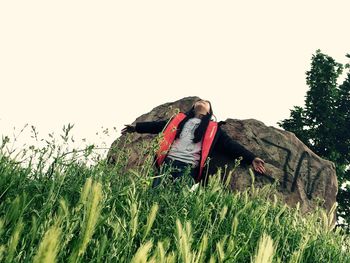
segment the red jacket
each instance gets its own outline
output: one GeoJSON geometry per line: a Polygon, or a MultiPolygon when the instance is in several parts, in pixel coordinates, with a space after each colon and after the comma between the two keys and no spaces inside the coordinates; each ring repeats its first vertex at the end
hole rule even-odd
{"type": "MultiPolygon", "coordinates": [[[[202,147],[201,156],[198,169],[198,174],[196,177],[196,182],[203,180],[203,170],[207,160],[213,150],[218,150],[233,158],[231,159],[233,160],[239,157],[243,157],[241,163],[250,164],[256,156],[236,141],[227,135],[220,127],[220,123],[210,121],[202,141],[202,147]]],[[[183,113],[180,113],[170,120],[166,120],[146,122],[136,122],[136,132],[141,133],[149,133],[156,134],[163,132],[164,137],[160,143],[160,147],[156,156],[156,164],[158,167],[163,163],[168,151],[176,136],[176,129],[181,121],[187,116],[183,113]]]]}
{"type": "MultiPolygon", "coordinates": [[[[172,119],[166,127],[163,133],[163,138],[160,143],[160,147],[157,153],[157,163],[159,167],[163,163],[166,156],[175,138],[177,129],[179,124],[186,116],[184,113],[179,113],[172,119]]],[[[218,127],[218,122],[210,121],[202,140],[202,146],[200,159],[199,166],[199,171],[195,181],[200,181],[202,177],[203,170],[211,147],[218,127]]]]}

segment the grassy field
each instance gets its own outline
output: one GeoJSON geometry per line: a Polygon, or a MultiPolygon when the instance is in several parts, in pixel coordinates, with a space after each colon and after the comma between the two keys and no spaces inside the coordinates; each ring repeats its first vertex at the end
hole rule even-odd
{"type": "MultiPolygon", "coordinates": [[[[134,170],[126,171],[125,167],[129,153],[122,148],[116,149],[117,163],[112,168],[106,164],[103,152],[91,146],[81,150],[68,151],[53,141],[40,148],[31,147],[15,152],[8,149],[9,142],[7,137],[2,137],[0,160],[0,262],[7,262],[269,262],[350,262],[350,244],[348,236],[332,226],[332,216],[321,210],[309,215],[300,215],[298,208],[292,209],[279,202],[274,185],[258,189],[252,187],[241,193],[231,193],[217,175],[213,176],[206,187],[192,188],[193,182],[185,178],[174,183],[168,180],[169,174],[165,173],[163,184],[156,188],[150,187],[154,173],[152,166],[153,145],[139,152],[145,156],[145,162],[134,170]]],[[[62,137],[66,145],[69,139],[62,137]]]]}

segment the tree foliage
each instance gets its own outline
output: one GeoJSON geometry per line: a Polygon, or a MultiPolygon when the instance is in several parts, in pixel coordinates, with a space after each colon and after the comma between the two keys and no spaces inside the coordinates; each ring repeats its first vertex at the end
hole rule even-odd
{"type": "MultiPolygon", "coordinates": [[[[292,132],[312,150],[318,155],[335,163],[339,189],[337,197],[338,206],[338,210],[337,214],[344,219],[344,223],[339,223],[349,231],[350,229],[350,187],[347,183],[350,177],[350,75],[349,64],[344,65],[335,61],[333,58],[317,50],[311,60],[311,69],[306,72],[306,82],[309,87],[305,97],[305,103],[304,107],[296,106],[290,111],[290,118],[281,121],[279,124],[284,129],[292,132]],[[345,73],[345,78],[340,85],[339,83],[345,73]]],[[[349,54],[345,57],[350,58],[349,54]]]]}

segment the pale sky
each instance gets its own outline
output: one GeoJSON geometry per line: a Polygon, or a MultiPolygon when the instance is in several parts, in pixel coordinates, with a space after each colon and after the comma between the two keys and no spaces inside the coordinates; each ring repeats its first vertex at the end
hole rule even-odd
{"type": "Polygon", "coordinates": [[[305,72],[310,69],[311,56],[319,49],[342,63],[348,62],[344,56],[350,52],[349,15],[350,1],[189,1],[44,1],[0,1],[0,133],[10,135],[14,126],[19,130],[26,123],[36,126],[43,138],[50,132],[60,133],[64,124],[75,123],[73,134],[79,138],[87,138],[91,141],[98,140],[95,133],[101,130],[101,126],[108,128],[116,127],[119,134],[123,124],[131,123],[142,114],[161,104],[189,96],[198,96],[211,101],[215,115],[221,120],[228,118],[246,119],[251,118],[258,119],[267,125],[277,127],[277,122],[288,117],[290,109],[295,105],[302,106],[307,89],[305,81],[305,72]]]}

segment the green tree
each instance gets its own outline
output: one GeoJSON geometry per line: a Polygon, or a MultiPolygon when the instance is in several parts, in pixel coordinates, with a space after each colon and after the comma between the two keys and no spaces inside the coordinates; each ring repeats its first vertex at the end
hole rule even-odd
{"type": "MultiPolygon", "coordinates": [[[[347,184],[350,178],[350,77],[349,64],[344,65],[335,61],[333,58],[318,50],[312,57],[310,70],[306,72],[306,82],[309,88],[305,97],[305,107],[295,106],[290,112],[290,118],[277,123],[284,129],[292,132],[311,149],[318,155],[335,163],[339,189],[337,197],[338,206],[337,215],[344,219],[344,223],[339,223],[345,230],[350,231],[350,185],[347,184]],[[347,70],[345,79],[339,86],[338,82],[344,70],[347,70]]],[[[350,58],[349,54],[345,57],[350,58]]]]}

